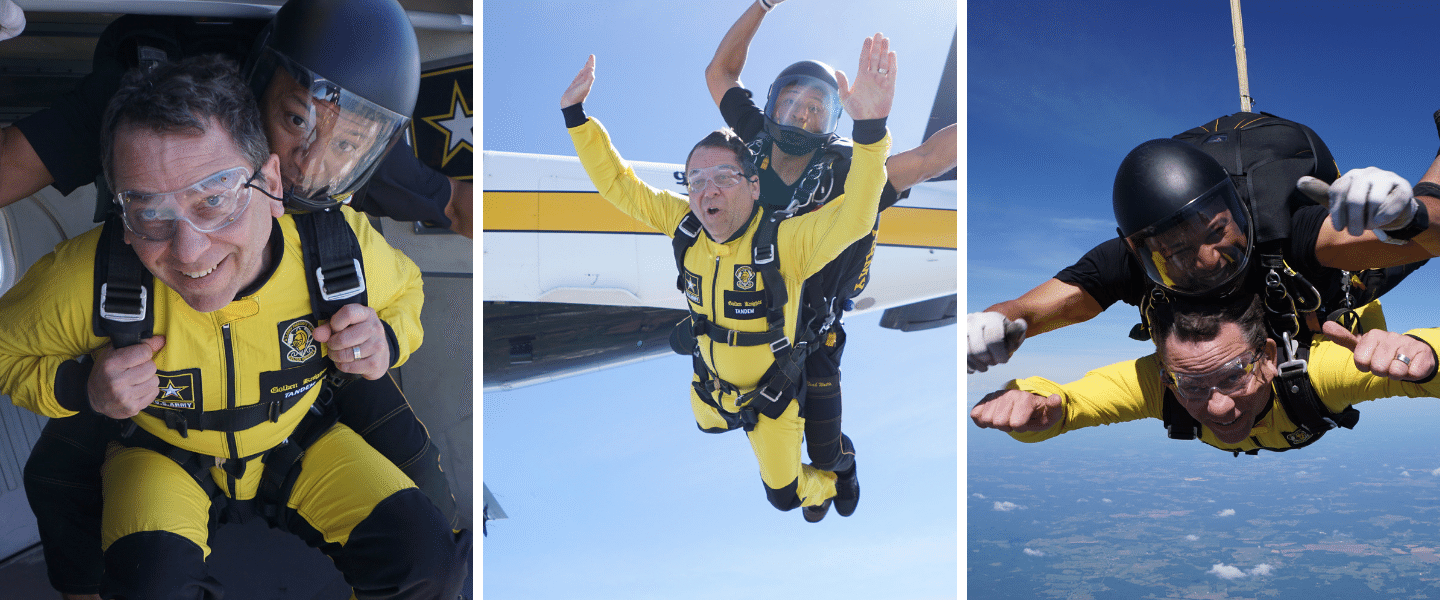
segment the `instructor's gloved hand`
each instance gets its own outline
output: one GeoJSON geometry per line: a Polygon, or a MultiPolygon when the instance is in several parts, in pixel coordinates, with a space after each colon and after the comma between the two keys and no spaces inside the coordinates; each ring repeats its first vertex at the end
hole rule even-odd
{"type": "Polygon", "coordinates": [[[1407,180],[1395,173],[1374,167],[1350,170],[1327,188],[1324,182],[1308,176],[1301,178],[1297,185],[1300,190],[1320,204],[1328,206],[1333,226],[1338,231],[1345,231],[1356,236],[1373,229],[1382,240],[1388,239],[1383,231],[1403,229],[1412,222],[1418,208],[1418,203],[1407,180]]]}
{"type": "Polygon", "coordinates": [[[11,0],[0,0],[0,41],[18,36],[25,28],[26,20],[22,9],[11,0]]]}
{"type": "Polygon", "coordinates": [[[1027,325],[1023,319],[1010,320],[998,312],[981,312],[967,314],[967,373],[984,372],[990,367],[1007,362],[1023,341],[1027,325]]]}

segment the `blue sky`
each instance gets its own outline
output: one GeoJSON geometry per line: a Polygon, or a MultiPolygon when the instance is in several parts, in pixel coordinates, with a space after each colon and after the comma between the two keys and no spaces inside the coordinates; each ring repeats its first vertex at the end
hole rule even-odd
{"type": "MultiPolygon", "coordinates": [[[[1228,1],[1204,2],[969,2],[968,7],[968,165],[967,311],[977,311],[1020,294],[1050,278],[1096,244],[1115,235],[1110,200],[1115,169],[1128,151],[1145,140],[1169,136],[1240,109],[1228,1]]],[[[1439,141],[1432,115],[1440,103],[1428,84],[1429,28],[1440,14],[1430,3],[1245,2],[1243,13],[1251,95],[1257,100],[1254,108],[1310,125],[1328,145],[1342,170],[1378,165],[1416,182],[1432,161],[1439,141]]],[[[1028,339],[1010,364],[967,378],[967,405],[1014,377],[1040,375],[1062,381],[1074,380],[1089,368],[1149,353],[1153,346],[1125,338],[1138,313],[1133,307],[1117,304],[1096,320],[1028,339]]],[[[1439,289],[1430,265],[1383,299],[1392,330],[1440,325],[1430,309],[1439,289]]]]}
{"type": "MultiPolygon", "coordinates": [[[[493,523],[484,548],[484,593],[494,598],[720,598],[813,595],[830,598],[954,598],[957,594],[957,383],[956,327],[905,334],[878,327],[878,313],[846,319],[850,340],[844,364],[846,430],[857,444],[862,500],[854,517],[831,515],[818,525],[804,523],[798,511],[776,512],[765,499],[754,458],[742,434],[705,435],[695,427],[688,403],[689,360],[670,357],[518,390],[484,395],[483,478],[511,518],[493,523]]],[[[605,123],[622,155],[631,160],[681,162],[695,141],[724,124],[705,87],[703,72],[721,38],[749,2],[725,1],[673,3],[647,1],[487,3],[483,12],[482,149],[574,155],[560,115],[559,96],[592,52],[597,56],[597,82],[585,108],[605,123]]],[[[862,1],[790,0],[769,15],[752,45],[742,82],[762,97],[771,79],[786,65],[809,57],[853,74],[863,38],[878,31],[890,36],[900,64],[897,95],[889,122],[897,150],[918,146],[956,25],[953,0],[862,1]]]]}

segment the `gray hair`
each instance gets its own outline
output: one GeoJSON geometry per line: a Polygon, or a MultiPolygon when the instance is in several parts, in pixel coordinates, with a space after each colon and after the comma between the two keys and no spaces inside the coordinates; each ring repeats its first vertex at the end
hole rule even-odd
{"type": "Polygon", "coordinates": [[[734,153],[745,178],[749,179],[758,175],[753,154],[741,137],[729,128],[723,128],[712,132],[695,145],[687,156],[685,167],[688,173],[690,159],[695,151],[703,147],[708,147],[728,150],[734,153]]]}
{"type": "Polygon", "coordinates": [[[118,130],[123,126],[137,127],[155,132],[204,134],[212,119],[227,132],[255,173],[268,160],[270,149],[262,125],[262,118],[250,88],[240,76],[237,64],[219,55],[202,55],[174,62],[162,64],[152,70],[133,69],[123,77],[120,87],[107,106],[101,131],[101,159],[107,183],[115,190],[114,170],[115,140],[118,130]]]}

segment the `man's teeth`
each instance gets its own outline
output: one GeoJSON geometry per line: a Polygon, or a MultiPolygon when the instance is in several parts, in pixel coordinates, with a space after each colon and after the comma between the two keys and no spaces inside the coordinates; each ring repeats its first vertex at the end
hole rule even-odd
{"type": "Polygon", "coordinates": [[[209,274],[214,271],[216,267],[212,266],[211,268],[205,271],[201,272],[182,272],[183,274],[192,279],[197,279],[205,276],[209,274]]]}

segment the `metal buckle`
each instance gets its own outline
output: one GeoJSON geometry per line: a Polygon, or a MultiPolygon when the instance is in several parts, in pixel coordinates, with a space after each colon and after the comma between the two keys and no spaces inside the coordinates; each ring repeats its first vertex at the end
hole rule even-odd
{"type": "Polygon", "coordinates": [[[108,283],[101,285],[100,296],[100,314],[102,318],[118,322],[137,322],[142,321],[145,317],[147,305],[148,291],[144,286],[140,287],[139,307],[137,313],[131,313],[113,312],[108,309],[109,304],[108,297],[108,283]]]}
{"type": "Polygon", "coordinates": [[[778,354],[791,346],[788,338],[782,336],[781,338],[769,344],[772,353],[778,354]]]}
{"type": "Polygon", "coordinates": [[[757,247],[753,249],[753,260],[754,264],[759,265],[768,264],[774,261],[775,257],[775,248],[774,243],[763,247],[757,247]]]}
{"type": "Polygon", "coordinates": [[[689,237],[697,237],[702,227],[702,225],[698,218],[694,217],[693,213],[687,213],[686,217],[682,219],[677,229],[689,237]]]}
{"type": "Polygon", "coordinates": [[[362,268],[358,260],[352,258],[352,262],[354,266],[354,271],[358,282],[355,287],[334,292],[328,291],[323,273],[323,267],[317,267],[316,272],[316,278],[320,292],[321,297],[327,301],[333,301],[347,299],[355,296],[365,291],[366,286],[362,268]]]}

